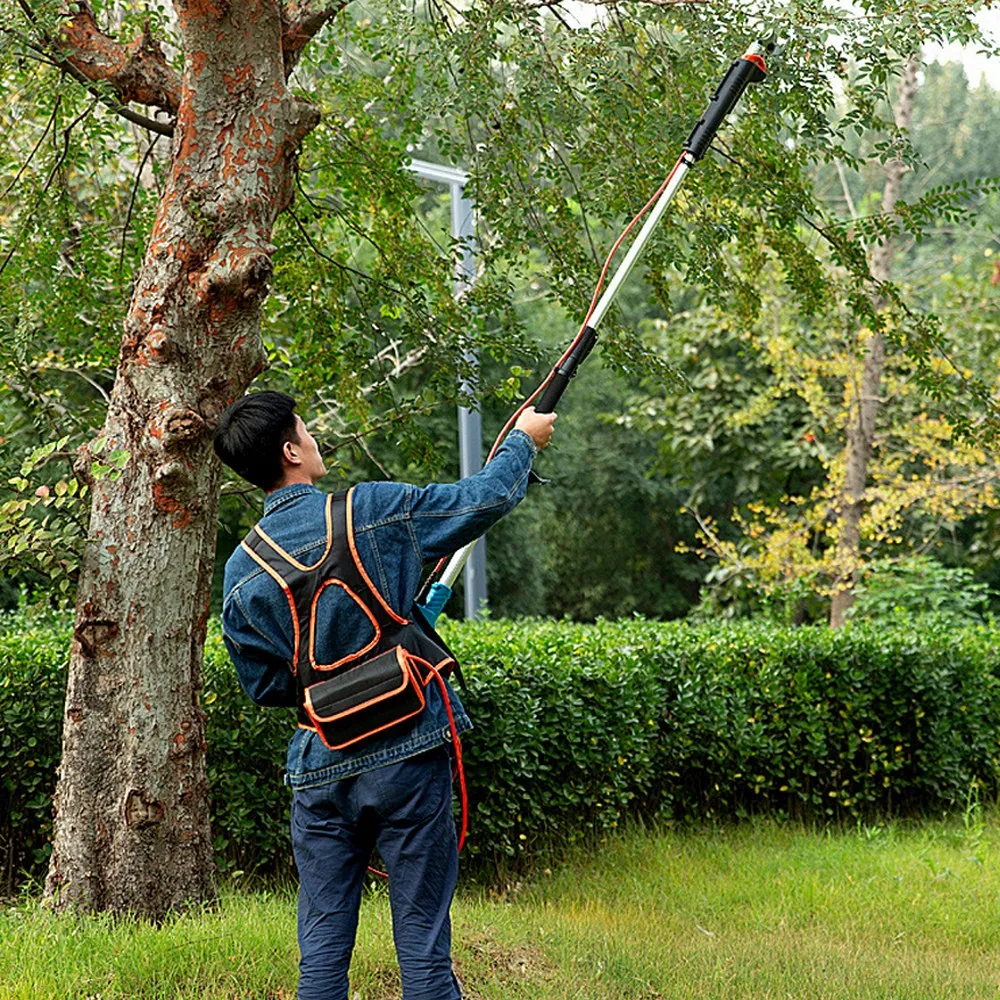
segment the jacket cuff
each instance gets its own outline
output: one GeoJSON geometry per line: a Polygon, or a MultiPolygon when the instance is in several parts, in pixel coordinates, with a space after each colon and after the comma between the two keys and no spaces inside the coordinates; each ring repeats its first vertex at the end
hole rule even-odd
{"type": "Polygon", "coordinates": [[[532,461],[538,453],[539,449],[530,435],[526,432],[518,428],[514,428],[508,435],[507,440],[511,440],[515,435],[525,440],[530,448],[532,461]]]}

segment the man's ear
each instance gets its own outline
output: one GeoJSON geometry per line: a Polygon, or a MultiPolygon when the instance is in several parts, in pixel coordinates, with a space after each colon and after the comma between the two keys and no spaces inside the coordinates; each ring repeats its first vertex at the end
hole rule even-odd
{"type": "Polygon", "coordinates": [[[301,465],[302,460],[297,451],[297,446],[294,441],[288,440],[283,443],[282,450],[282,456],[284,461],[293,466],[301,465]]]}

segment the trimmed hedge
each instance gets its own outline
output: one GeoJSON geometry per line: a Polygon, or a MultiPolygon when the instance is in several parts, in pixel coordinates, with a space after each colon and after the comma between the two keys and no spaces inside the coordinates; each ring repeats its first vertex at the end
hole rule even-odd
{"type": "MultiPolygon", "coordinates": [[[[926,810],[964,801],[972,784],[995,795],[1000,777],[1000,632],[983,627],[957,630],[933,619],[894,627],[792,628],[757,622],[694,627],[639,621],[582,625],[542,621],[449,623],[445,635],[463,662],[470,689],[463,699],[477,725],[464,741],[472,812],[467,862],[499,866],[546,847],[610,831],[629,816],[737,818],[765,810],[823,821],[926,810]]],[[[48,614],[23,613],[0,622],[0,859],[7,882],[44,871],[51,822],[50,799],[58,755],[69,624],[48,614]]],[[[291,864],[287,833],[288,793],[281,782],[285,745],[294,725],[290,711],[258,709],[242,695],[214,624],[206,648],[206,704],[215,842],[224,868],[287,870],[291,864]]]]}
{"type": "Polygon", "coordinates": [[[512,856],[541,840],[562,841],[612,829],[628,814],[673,818],[741,818],[763,810],[821,821],[926,810],[964,801],[973,783],[994,794],[1000,777],[1000,634],[983,628],[958,631],[933,621],[894,627],[856,626],[835,632],[824,627],[792,628],[757,621],[704,627],[633,621],[592,625],[490,622],[453,628],[448,636],[470,679],[469,708],[478,728],[468,741],[468,774],[475,802],[472,851],[512,856]]]}
{"type": "Polygon", "coordinates": [[[43,876],[51,827],[51,800],[55,784],[55,769],[61,747],[61,722],[65,693],[69,625],[50,617],[30,614],[1,616],[0,623],[0,887],[12,888],[24,873],[43,876]]]}

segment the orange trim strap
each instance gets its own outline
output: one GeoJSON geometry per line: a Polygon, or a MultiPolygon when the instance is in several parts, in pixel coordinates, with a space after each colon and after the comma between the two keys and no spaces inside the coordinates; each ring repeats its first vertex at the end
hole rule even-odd
{"type": "Polygon", "coordinates": [[[298,613],[294,599],[289,586],[279,573],[243,541],[241,544],[247,553],[278,583],[285,595],[289,605],[292,619],[294,634],[293,673],[297,675],[300,649],[300,634],[298,613]]]}
{"type": "Polygon", "coordinates": [[[374,648],[378,643],[381,637],[381,630],[375,617],[370,610],[350,588],[339,579],[329,578],[323,582],[317,590],[312,602],[310,618],[310,632],[309,655],[310,663],[315,670],[332,670],[362,656],[374,648]],[[316,615],[319,598],[324,589],[331,585],[340,586],[349,597],[353,599],[368,617],[374,629],[374,635],[370,642],[358,651],[345,656],[331,664],[321,664],[316,661],[315,654],[316,626],[316,615]]]}
{"type": "Polygon", "coordinates": [[[311,565],[306,565],[298,561],[269,537],[259,524],[255,527],[258,533],[272,549],[293,566],[304,572],[308,572],[316,570],[328,556],[331,550],[333,542],[332,517],[332,509],[333,495],[328,495],[325,507],[326,535],[326,543],[325,550],[317,562],[311,565]]]}
{"type": "Polygon", "coordinates": [[[356,549],[353,526],[353,486],[347,495],[346,508],[347,530],[350,549],[352,557],[362,577],[386,612],[399,624],[403,625],[408,624],[408,620],[400,616],[392,609],[383,596],[371,580],[366,571],[356,549]]]}

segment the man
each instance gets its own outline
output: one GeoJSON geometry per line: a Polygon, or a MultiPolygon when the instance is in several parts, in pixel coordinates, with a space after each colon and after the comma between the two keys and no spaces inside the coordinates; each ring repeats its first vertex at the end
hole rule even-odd
{"type": "MultiPolygon", "coordinates": [[[[449,910],[457,879],[456,833],[452,813],[450,743],[472,725],[448,682],[423,686],[425,705],[416,717],[342,750],[332,749],[324,728],[305,710],[302,675],[293,672],[308,646],[309,663],[334,676],[336,664],[375,644],[380,632],[362,597],[344,585],[322,585],[299,614],[287,583],[245,544],[229,557],[224,575],[223,635],[244,690],[258,705],[299,707],[301,721],[288,746],[286,782],[293,788],[291,833],[299,878],[300,1000],[347,1000],[350,959],[355,939],[363,879],[372,849],[377,848],[388,870],[393,929],[405,1000],[452,1000],[462,995],[451,966],[449,910]]],[[[370,593],[397,622],[410,619],[423,564],[449,554],[476,538],[523,500],[534,455],[549,442],[555,417],[528,408],[485,469],[456,483],[418,487],[392,482],[361,483],[351,491],[347,526],[352,556],[370,593]]],[[[267,391],[244,396],[222,413],[214,444],[221,461],[267,493],[258,535],[290,565],[304,571],[321,565],[331,550],[330,501],[315,485],[327,472],[317,446],[288,395],[267,391]]]]}

